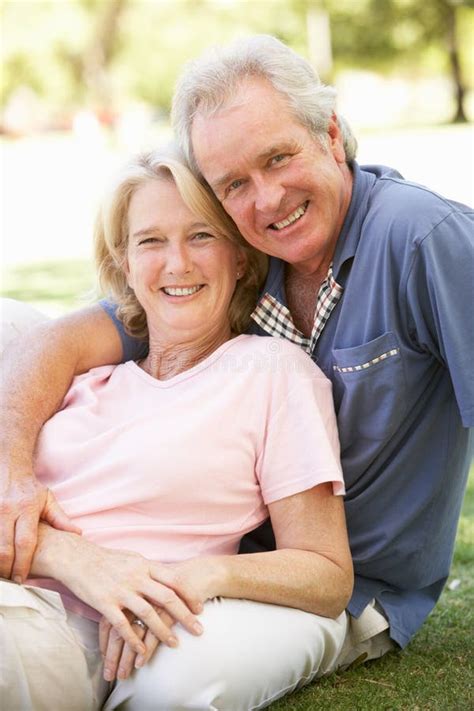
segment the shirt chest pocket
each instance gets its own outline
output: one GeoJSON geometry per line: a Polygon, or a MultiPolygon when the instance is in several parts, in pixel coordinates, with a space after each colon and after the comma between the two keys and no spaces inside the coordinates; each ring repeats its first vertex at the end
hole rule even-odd
{"type": "Polygon", "coordinates": [[[406,386],[399,344],[394,333],[388,332],[371,341],[355,347],[333,350],[333,383],[342,447],[348,446],[357,438],[361,438],[379,441],[389,439],[404,419],[406,407],[406,386]]]}

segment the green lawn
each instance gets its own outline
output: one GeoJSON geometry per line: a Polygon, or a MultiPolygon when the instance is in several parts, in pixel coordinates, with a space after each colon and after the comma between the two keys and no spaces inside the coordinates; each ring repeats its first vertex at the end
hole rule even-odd
{"type": "MultiPolygon", "coordinates": [[[[461,516],[450,580],[459,579],[461,584],[454,590],[446,589],[437,607],[411,645],[402,654],[394,653],[381,660],[329,677],[271,706],[274,711],[434,711],[466,711],[474,708],[473,688],[474,678],[472,663],[473,654],[474,606],[474,466],[461,516]]],[[[52,262],[11,268],[4,276],[2,292],[6,296],[27,301],[51,314],[60,314],[89,302],[94,281],[93,270],[89,262],[52,262]]]]}

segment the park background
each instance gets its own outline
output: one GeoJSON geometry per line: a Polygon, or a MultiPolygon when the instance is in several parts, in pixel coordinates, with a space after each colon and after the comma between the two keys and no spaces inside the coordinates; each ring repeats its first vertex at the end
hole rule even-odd
{"type": "MultiPolygon", "coordinates": [[[[349,120],[359,140],[359,163],[383,163],[396,168],[408,179],[430,186],[445,196],[472,205],[474,200],[474,0],[0,0],[1,73],[0,78],[0,120],[2,244],[1,294],[29,302],[53,317],[90,302],[93,296],[92,225],[97,205],[110,177],[132,152],[149,148],[170,137],[169,110],[174,83],[184,63],[209,46],[254,33],[272,33],[309,59],[325,81],[338,89],[338,110],[349,120]]],[[[453,569],[442,600],[407,652],[330,678],[271,707],[282,711],[410,709],[416,711],[473,708],[472,631],[474,627],[474,484],[472,475],[458,533],[453,569]]],[[[472,317],[472,305],[467,305],[467,318],[472,317]]]]}

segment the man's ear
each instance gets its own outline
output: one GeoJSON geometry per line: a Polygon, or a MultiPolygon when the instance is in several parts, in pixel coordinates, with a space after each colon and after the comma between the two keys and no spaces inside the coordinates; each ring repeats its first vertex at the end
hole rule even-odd
{"type": "Polygon", "coordinates": [[[338,123],[336,114],[333,111],[328,127],[328,140],[330,149],[337,163],[345,163],[346,159],[341,130],[338,123]]]}

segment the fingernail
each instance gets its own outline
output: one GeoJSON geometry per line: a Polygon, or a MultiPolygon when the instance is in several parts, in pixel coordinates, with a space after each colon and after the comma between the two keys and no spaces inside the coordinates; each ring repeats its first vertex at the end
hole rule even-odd
{"type": "Polygon", "coordinates": [[[104,679],[107,681],[112,681],[113,677],[112,671],[108,669],[104,669],[104,679]]]}
{"type": "Polygon", "coordinates": [[[168,646],[173,647],[177,647],[178,645],[178,640],[174,637],[169,637],[167,641],[168,646]]]}
{"type": "Polygon", "coordinates": [[[126,670],[122,669],[119,669],[118,672],[117,676],[119,679],[123,679],[127,678],[127,675],[126,670]]]}
{"type": "Polygon", "coordinates": [[[23,582],[23,580],[21,576],[20,575],[16,575],[13,577],[13,581],[16,583],[21,585],[23,582]]]}
{"type": "Polygon", "coordinates": [[[139,668],[143,666],[144,662],[144,657],[140,656],[138,656],[135,661],[135,668],[139,668]]]}
{"type": "Polygon", "coordinates": [[[200,634],[203,632],[203,628],[201,624],[197,622],[195,623],[194,623],[192,628],[195,633],[200,634]]]}

